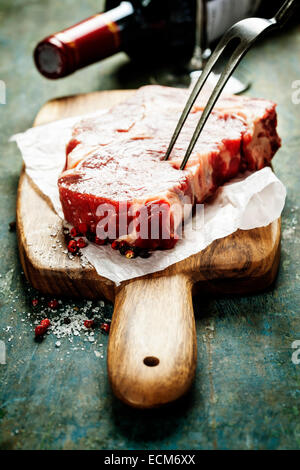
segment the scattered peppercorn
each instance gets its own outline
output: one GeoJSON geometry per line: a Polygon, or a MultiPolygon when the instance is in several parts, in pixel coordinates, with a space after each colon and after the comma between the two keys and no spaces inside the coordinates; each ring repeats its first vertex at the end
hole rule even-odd
{"type": "Polygon", "coordinates": [[[35,336],[37,338],[41,338],[46,332],[51,324],[49,319],[48,318],[44,318],[39,325],[36,326],[34,330],[35,336]]]}
{"type": "Polygon", "coordinates": [[[9,225],[9,231],[11,232],[15,232],[16,230],[16,221],[12,221],[14,222],[10,222],[9,225]]]}
{"type": "Polygon", "coordinates": [[[119,251],[122,256],[124,256],[127,250],[128,250],[128,246],[123,246],[119,248],[119,251]]]}
{"type": "Polygon", "coordinates": [[[125,257],[129,259],[135,258],[136,257],[135,252],[131,249],[127,250],[125,253],[125,257]]]}
{"type": "Polygon", "coordinates": [[[119,242],[116,240],[112,242],[111,247],[112,249],[117,250],[119,247],[119,242]]]}
{"type": "Polygon", "coordinates": [[[110,324],[106,323],[102,323],[100,327],[102,331],[108,334],[110,330],[110,324]]]}
{"type": "Polygon", "coordinates": [[[139,255],[140,257],[145,259],[150,257],[151,255],[148,250],[142,249],[144,250],[140,250],[139,255]]]}
{"type": "Polygon", "coordinates": [[[77,242],[75,240],[71,240],[68,245],[68,251],[72,253],[76,253],[78,250],[77,242]]]}
{"type": "Polygon", "coordinates": [[[87,328],[92,328],[94,323],[94,321],[92,320],[85,320],[84,322],[84,326],[87,328]]]}
{"type": "Polygon", "coordinates": [[[63,321],[65,325],[66,324],[67,325],[71,323],[71,321],[69,317],[65,317],[63,321]]]}
{"type": "Polygon", "coordinates": [[[76,228],[74,227],[70,230],[70,234],[73,238],[74,237],[78,236],[78,232],[76,228]]]}
{"type": "Polygon", "coordinates": [[[90,232],[87,232],[86,236],[87,240],[91,242],[95,242],[96,237],[95,234],[89,231],[90,232]]]}
{"type": "Polygon", "coordinates": [[[128,245],[125,241],[121,241],[119,244],[119,251],[121,255],[125,255],[126,251],[129,249],[128,245]]]}
{"type": "Polygon", "coordinates": [[[64,231],[64,237],[66,245],[70,244],[69,243],[72,239],[72,238],[69,231],[64,231]]]}
{"type": "Polygon", "coordinates": [[[37,338],[41,338],[47,331],[47,330],[51,325],[50,320],[48,319],[43,319],[39,325],[35,327],[35,337],[37,338]]]}
{"type": "Polygon", "coordinates": [[[78,230],[80,234],[84,234],[85,235],[88,231],[88,225],[85,223],[80,223],[78,226],[78,230]]]}
{"type": "Polygon", "coordinates": [[[101,323],[100,319],[96,317],[96,318],[93,319],[93,323],[92,328],[95,329],[101,327],[101,323]]]}
{"type": "Polygon", "coordinates": [[[48,302],[48,307],[52,309],[56,309],[58,306],[59,305],[57,300],[55,299],[53,299],[48,302]]]}
{"type": "Polygon", "coordinates": [[[38,299],[34,298],[36,299],[32,299],[32,303],[33,307],[36,307],[37,306],[39,302],[38,299]]]}
{"type": "Polygon", "coordinates": [[[35,327],[35,336],[38,337],[43,336],[46,332],[47,328],[44,327],[40,325],[39,325],[35,327]]]}
{"type": "Polygon", "coordinates": [[[79,238],[77,241],[77,247],[79,248],[83,248],[87,246],[87,245],[86,241],[82,238],[79,238]]]}
{"type": "Polygon", "coordinates": [[[106,244],[106,240],[102,239],[100,239],[100,238],[96,236],[94,240],[94,242],[98,245],[104,245],[106,244]]]}
{"type": "Polygon", "coordinates": [[[42,320],[40,324],[42,327],[47,329],[48,328],[52,325],[51,324],[50,320],[46,318],[47,319],[42,320]]]}

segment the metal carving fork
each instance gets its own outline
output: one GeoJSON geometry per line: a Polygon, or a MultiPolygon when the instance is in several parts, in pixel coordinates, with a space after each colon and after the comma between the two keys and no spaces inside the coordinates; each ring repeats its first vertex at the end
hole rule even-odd
{"type": "Polygon", "coordinates": [[[274,17],[270,19],[258,18],[248,18],[234,24],[224,35],[217,46],[191,93],[172,137],[167,151],[164,160],[168,159],[187,118],[196,100],[213,68],[221,56],[226,54],[228,48],[234,48],[233,52],[224,69],[204,109],[198,124],[195,130],[180,167],[181,171],[184,169],[199,137],[213,108],[228,80],[236,68],[243,57],[257,40],[262,37],[265,33],[282,27],[291,15],[295,7],[300,0],[286,0],[283,5],[274,17]]]}

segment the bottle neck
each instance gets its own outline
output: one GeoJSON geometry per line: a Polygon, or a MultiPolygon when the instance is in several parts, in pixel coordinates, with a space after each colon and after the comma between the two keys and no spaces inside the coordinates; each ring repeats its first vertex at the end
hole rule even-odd
{"type": "Polygon", "coordinates": [[[121,50],[123,46],[123,32],[135,14],[132,3],[124,0],[120,5],[107,12],[95,15],[65,30],[50,36],[39,43],[36,48],[34,54],[35,62],[37,67],[43,75],[49,78],[56,78],[63,77],[70,74],[76,70],[103,59],[121,50]]]}

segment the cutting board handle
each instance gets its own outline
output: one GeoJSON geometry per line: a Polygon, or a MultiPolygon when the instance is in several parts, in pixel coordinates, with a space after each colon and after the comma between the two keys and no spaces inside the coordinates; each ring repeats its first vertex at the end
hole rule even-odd
{"type": "Polygon", "coordinates": [[[197,349],[195,325],[192,300],[192,284],[189,278],[184,274],[176,274],[166,276],[133,280],[122,284],[117,291],[108,347],[108,373],[111,386],[116,396],[129,405],[140,408],[149,408],[159,406],[175,400],[185,393],[189,389],[195,374],[197,349]]]}

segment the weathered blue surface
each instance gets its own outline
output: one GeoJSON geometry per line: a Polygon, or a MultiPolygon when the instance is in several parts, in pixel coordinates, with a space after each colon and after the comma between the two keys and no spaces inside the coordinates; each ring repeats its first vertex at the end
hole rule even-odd
{"type": "MultiPolygon", "coordinates": [[[[169,408],[148,412],[135,411],[124,406],[112,397],[108,386],[105,361],[94,354],[101,342],[105,353],[108,338],[96,332],[97,345],[84,342],[83,337],[75,339],[72,348],[68,341],[62,339],[60,349],[54,347],[56,338],[50,336],[41,344],[33,342],[32,322],[23,312],[32,312],[30,301],[34,295],[23,280],[17,254],[16,235],[7,231],[7,224],[15,218],[16,189],[22,160],[14,145],[7,143],[9,136],[30,126],[38,110],[44,102],[57,96],[103,89],[134,87],[146,83],[147,75],[127,66],[128,59],[121,54],[63,80],[52,83],[41,77],[33,67],[31,55],[35,43],[44,36],[99,10],[99,1],[59,0],[30,1],[20,0],[2,0],[0,7],[0,78],[7,84],[7,105],[0,105],[0,140],[1,144],[0,179],[0,247],[1,294],[0,339],[6,343],[8,363],[0,366],[0,447],[17,449],[174,449],[233,449],[288,449],[300,447],[300,366],[292,363],[292,342],[300,339],[299,307],[300,303],[299,280],[299,250],[300,244],[299,219],[300,135],[299,129],[300,105],[292,104],[292,82],[300,79],[300,28],[294,27],[280,36],[267,39],[246,57],[242,67],[253,83],[250,94],[273,99],[278,102],[279,126],[284,145],[274,160],[275,171],[287,186],[288,197],[283,219],[282,259],[279,276],[274,287],[265,293],[253,296],[215,299],[198,297],[195,302],[199,351],[196,382],[189,396],[169,408]]],[[[85,302],[75,302],[81,309],[85,302]]]]}

